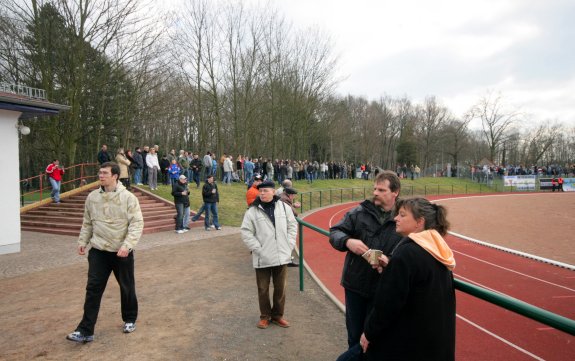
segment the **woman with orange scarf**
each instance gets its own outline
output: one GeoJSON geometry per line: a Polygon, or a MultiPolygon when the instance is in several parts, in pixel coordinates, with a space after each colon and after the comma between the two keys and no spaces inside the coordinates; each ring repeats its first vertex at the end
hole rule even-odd
{"type": "Polygon", "coordinates": [[[434,204],[423,198],[397,200],[396,207],[396,231],[405,237],[396,247],[389,259],[384,255],[379,258],[380,266],[385,268],[378,285],[373,308],[366,321],[364,333],[361,337],[360,344],[365,353],[364,357],[369,360],[436,360],[447,361],[455,359],[455,296],[452,271],[455,266],[453,253],[442,237],[446,234],[449,226],[446,216],[446,210],[443,206],[434,204]]]}

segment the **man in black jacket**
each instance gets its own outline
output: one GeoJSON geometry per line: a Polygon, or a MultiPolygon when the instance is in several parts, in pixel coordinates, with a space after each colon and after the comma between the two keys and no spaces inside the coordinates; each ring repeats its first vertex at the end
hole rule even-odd
{"type": "Polygon", "coordinates": [[[396,244],[401,240],[401,236],[396,233],[393,211],[396,199],[399,195],[401,186],[400,181],[396,174],[390,171],[382,171],[375,179],[372,199],[363,201],[360,205],[349,211],[340,222],[330,229],[330,242],[333,248],[342,252],[347,252],[343,268],[341,284],[345,289],[346,317],[346,326],[348,334],[348,343],[349,349],[358,344],[363,330],[365,320],[372,307],[379,273],[361,256],[370,249],[380,250],[389,257],[396,244]]]}
{"type": "Polygon", "coordinates": [[[172,194],[177,213],[176,220],[176,233],[184,233],[188,231],[189,217],[190,208],[189,193],[186,176],[180,175],[178,180],[172,187],[172,194]]]}
{"type": "Polygon", "coordinates": [[[97,156],[99,164],[103,164],[104,163],[109,162],[112,160],[110,155],[107,151],[107,145],[103,144],[105,145],[102,145],[101,150],[99,151],[97,156]]]}
{"type": "Polygon", "coordinates": [[[193,158],[190,164],[190,166],[192,173],[192,178],[193,180],[196,184],[196,188],[199,188],[200,182],[200,176],[202,168],[202,160],[199,159],[199,155],[197,153],[193,155],[193,158]]]}
{"type": "Polygon", "coordinates": [[[204,222],[206,231],[211,231],[210,220],[210,212],[213,217],[213,227],[217,230],[222,230],[218,220],[218,213],[217,204],[219,201],[219,195],[216,183],[215,183],[213,175],[208,175],[205,183],[202,189],[202,194],[205,210],[205,215],[204,222]]]}
{"type": "Polygon", "coordinates": [[[144,161],[142,156],[141,149],[140,147],[136,147],[133,156],[135,166],[134,167],[135,170],[134,175],[134,183],[137,185],[143,185],[142,182],[142,171],[144,167],[144,161]]]}

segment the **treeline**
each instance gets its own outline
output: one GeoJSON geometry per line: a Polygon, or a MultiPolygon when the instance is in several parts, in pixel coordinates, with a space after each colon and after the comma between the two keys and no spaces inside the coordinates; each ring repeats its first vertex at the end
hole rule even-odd
{"type": "Polygon", "coordinates": [[[24,175],[36,174],[54,156],[66,164],[95,161],[100,144],[105,143],[111,148],[159,144],[162,153],[172,148],[192,151],[255,155],[276,158],[369,162],[389,169],[399,164],[417,164],[423,169],[437,163],[472,164],[483,158],[510,164],[560,163],[573,162],[575,128],[547,122],[535,128],[524,125],[524,115],[506,107],[501,95],[487,92],[465,116],[457,118],[433,95],[418,104],[405,97],[384,96],[374,101],[351,95],[343,97],[335,93],[338,82],[335,73],[338,60],[329,37],[314,29],[294,29],[280,13],[267,6],[247,6],[243,2],[190,0],[174,13],[163,13],[156,3],[136,0],[4,0],[0,6],[0,81],[46,89],[49,101],[70,105],[71,110],[55,117],[27,121],[33,132],[22,139],[20,158],[24,175]],[[471,131],[468,126],[474,118],[481,122],[482,130],[471,131]]]}

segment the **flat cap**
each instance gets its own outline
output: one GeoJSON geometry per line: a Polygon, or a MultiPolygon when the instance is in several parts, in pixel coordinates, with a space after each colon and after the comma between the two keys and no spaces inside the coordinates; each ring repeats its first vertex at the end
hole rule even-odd
{"type": "Polygon", "coordinates": [[[274,182],[269,180],[265,180],[265,181],[258,185],[257,188],[258,190],[262,188],[271,188],[275,189],[275,184],[274,182]]]}

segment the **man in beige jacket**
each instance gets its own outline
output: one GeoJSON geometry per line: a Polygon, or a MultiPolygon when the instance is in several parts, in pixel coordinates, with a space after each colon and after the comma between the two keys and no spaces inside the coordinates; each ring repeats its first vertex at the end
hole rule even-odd
{"type": "Polygon", "coordinates": [[[89,266],[83,317],[75,331],[67,335],[68,340],[83,343],[93,341],[94,330],[99,311],[101,300],[111,271],[119,283],[121,294],[121,312],[124,323],[123,332],[130,333],[134,331],[138,312],[138,305],[135,288],[134,271],[134,257],[133,250],[140,238],[143,230],[144,222],[138,199],[119,182],[120,168],[116,163],[107,162],[100,165],[99,174],[100,188],[93,191],[88,195],[85,204],[83,224],[78,241],[78,255],[85,255],[87,246],[91,245],[88,255],[89,266]]]}

